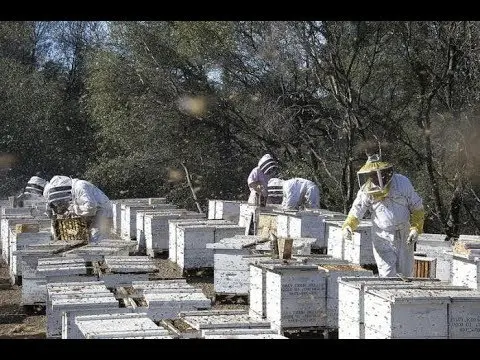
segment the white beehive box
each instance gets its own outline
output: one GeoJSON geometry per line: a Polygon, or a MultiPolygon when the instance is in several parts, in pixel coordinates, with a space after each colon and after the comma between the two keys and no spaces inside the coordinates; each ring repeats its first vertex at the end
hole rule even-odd
{"type": "Polygon", "coordinates": [[[241,310],[206,310],[202,311],[189,311],[180,313],[179,316],[184,322],[200,332],[201,338],[205,335],[204,331],[218,330],[221,329],[225,330],[230,329],[246,329],[251,330],[255,329],[270,330],[272,329],[271,323],[264,319],[257,319],[250,317],[247,311],[241,310]]]}
{"type": "MultiPolygon", "coordinates": [[[[1,237],[2,249],[2,256],[6,263],[9,264],[10,256],[9,242],[10,232],[10,227],[19,224],[26,223],[34,224],[38,222],[30,215],[2,215],[0,222],[1,237]]],[[[2,209],[2,211],[9,209],[2,209]]]]}
{"type": "Polygon", "coordinates": [[[45,276],[39,274],[37,271],[38,260],[42,258],[49,258],[58,256],[59,258],[60,254],[54,254],[65,248],[65,243],[54,243],[46,245],[31,245],[26,247],[26,249],[15,251],[15,254],[22,270],[22,290],[21,305],[44,305],[46,301],[46,280],[45,276]]]}
{"type": "Polygon", "coordinates": [[[62,316],[64,311],[91,310],[110,308],[118,308],[118,302],[113,295],[105,286],[102,281],[94,281],[92,282],[78,282],[64,283],[60,282],[47,284],[46,288],[47,296],[46,306],[47,328],[46,330],[48,338],[54,337],[58,338],[62,336],[62,316]]]}
{"type": "Polygon", "coordinates": [[[126,240],[130,240],[136,237],[136,212],[139,210],[145,211],[147,210],[170,209],[175,209],[177,205],[168,204],[146,205],[141,205],[121,204],[121,238],[126,240]]]}
{"type": "Polygon", "coordinates": [[[144,313],[128,313],[124,314],[110,313],[112,314],[88,315],[81,315],[75,316],[75,324],[78,329],[78,337],[74,338],[85,339],[162,339],[170,339],[174,337],[164,328],[157,325],[144,313]]]}
{"type": "Polygon", "coordinates": [[[168,234],[168,251],[169,249],[168,257],[172,262],[177,263],[177,236],[179,231],[178,229],[178,225],[207,225],[230,224],[234,224],[227,220],[209,220],[204,218],[204,215],[202,218],[194,219],[172,219],[168,220],[169,227],[168,234]]]}
{"type": "Polygon", "coordinates": [[[373,254],[373,247],[371,237],[371,230],[372,226],[370,220],[361,220],[352,237],[352,241],[344,242],[342,234],[342,229],[343,221],[331,220],[326,221],[326,231],[328,231],[327,240],[327,253],[333,256],[333,257],[346,260],[355,264],[364,265],[375,265],[376,263],[373,254]]]}
{"type": "Polygon", "coordinates": [[[245,235],[248,235],[248,227],[250,223],[250,220],[252,217],[255,218],[257,217],[260,207],[255,205],[253,205],[246,203],[241,203],[239,206],[239,216],[238,225],[241,226],[245,227],[246,229],[245,235]]]}
{"type": "Polygon", "coordinates": [[[216,338],[220,339],[225,338],[260,338],[289,339],[282,335],[278,334],[278,331],[274,329],[258,328],[218,328],[216,329],[208,329],[202,330],[202,337],[205,339],[212,339],[216,338]]]}
{"type": "Polygon", "coordinates": [[[242,228],[237,225],[179,225],[177,236],[177,265],[183,270],[202,268],[213,267],[213,250],[206,247],[206,244],[220,241],[221,239],[243,233],[242,228]]]}
{"type": "Polygon", "coordinates": [[[16,253],[17,250],[21,250],[25,249],[28,245],[43,244],[47,244],[51,242],[52,238],[50,232],[30,232],[18,233],[11,227],[9,240],[10,244],[9,249],[9,259],[10,257],[9,266],[10,276],[13,283],[17,283],[18,277],[23,275],[22,274],[21,264],[18,260],[16,253]]]}
{"type": "Polygon", "coordinates": [[[411,278],[409,282],[405,282],[399,278],[380,278],[376,277],[343,277],[338,280],[338,286],[339,292],[338,299],[339,317],[338,315],[339,329],[338,337],[341,339],[365,339],[365,308],[364,295],[366,290],[371,289],[410,288],[416,288],[420,289],[425,288],[441,290],[464,290],[468,288],[464,287],[456,287],[442,281],[423,278],[411,278]]]}
{"type": "Polygon", "coordinates": [[[105,256],[128,256],[132,252],[133,252],[136,246],[136,241],[115,240],[117,241],[107,240],[103,240],[98,243],[90,243],[84,246],[79,247],[65,252],[63,254],[64,257],[81,257],[88,261],[92,262],[97,261],[103,261],[105,256]]]}
{"type": "Polygon", "coordinates": [[[401,288],[391,288],[389,289],[373,289],[365,291],[365,339],[449,339],[449,310],[452,298],[458,296],[463,300],[470,290],[460,290],[401,288]]]}
{"type": "Polygon", "coordinates": [[[123,286],[131,286],[132,282],[137,281],[147,281],[151,275],[157,273],[159,269],[152,259],[146,256],[105,256],[103,266],[98,271],[98,278],[105,283],[107,288],[113,288],[123,286]]]}
{"type": "Polygon", "coordinates": [[[51,258],[43,258],[38,260],[37,271],[38,274],[46,279],[47,284],[49,283],[69,281],[86,281],[86,282],[98,280],[98,276],[94,275],[93,268],[87,266],[85,259],[80,257],[55,257],[51,258]]]}
{"type": "Polygon", "coordinates": [[[139,307],[139,311],[146,311],[154,321],[159,321],[165,319],[172,319],[177,317],[180,312],[184,311],[207,310],[211,308],[211,300],[205,296],[201,289],[182,287],[184,288],[146,289],[143,291],[147,309],[139,307]]]}
{"type": "Polygon", "coordinates": [[[285,329],[311,327],[326,327],[326,272],[313,265],[294,264],[274,266],[266,271],[266,318],[271,322],[273,326],[281,331],[285,329]]]}
{"type": "Polygon", "coordinates": [[[121,206],[122,204],[143,205],[149,205],[149,199],[147,198],[141,198],[137,199],[129,199],[113,200],[111,201],[112,205],[113,221],[113,226],[114,232],[120,235],[121,233],[121,206]]]}
{"type": "MultiPolygon", "coordinates": [[[[267,259],[263,258],[258,259],[254,258],[249,260],[249,317],[262,319],[266,317],[266,275],[267,269],[272,267],[274,265],[280,265],[284,263],[284,260],[280,259],[267,259]]],[[[288,263],[296,262],[299,260],[293,259],[288,263]]]]}
{"type": "Polygon", "coordinates": [[[166,212],[164,211],[169,211],[169,209],[165,209],[163,210],[138,210],[136,213],[136,226],[137,228],[136,232],[137,252],[141,254],[145,254],[146,250],[145,229],[145,223],[144,218],[146,214],[161,214],[166,212]]]}
{"type": "Polygon", "coordinates": [[[214,254],[214,290],[216,294],[233,295],[248,295],[249,291],[249,264],[248,259],[244,258],[245,255],[250,255],[252,250],[258,241],[258,237],[253,236],[250,238],[225,238],[216,243],[207,244],[206,247],[213,250],[214,254]]]}
{"type": "Polygon", "coordinates": [[[339,278],[344,277],[367,277],[369,276],[374,277],[373,271],[365,269],[355,264],[320,264],[319,267],[327,272],[326,302],[326,311],[327,317],[326,328],[338,329],[339,325],[338,320],[339,314],[338,303],[339,305],[338,282],[339,278]]]}
{"type": "Polygon", "coordinates": [[[213,267],[213,251],[206,248],[206,243],[214,243],[214,237],[215,227],[207,225],[180,225],[176,228],[178,229],[177,238],[177,264],[181,270],[205,267],[213,267]]]}
{"type": "Polygon", "coordinates": [[[277,215],[277,236],[282,237],[298,238],[303,237],[315,238],[316,240],[314,247],[318,248],[322,248],[326,247],[325,234],[324,217],[320,214],[309,211],[298,211],[296,212],[289,212],[277,215]]]}
{"type": "Polygon", "coordinates": [[[244,201],[218,200],[208,200],[208,219],[214,220],[212,219],[218,220],[222,219],[234,222],[234,223],[238,224],[240,220],[240,206],[247,203],[244,201]]]}
{"type": "Polygon", "coordinates": [[[187,211],[183,209],[177,209],[177,210],[162,214],[153,214],[145,216],[145,233],[146,251],[147,255],[154,257],[156,252],[165,251],[169,250],[169,225],[168,221],[174,219],[200,219],[205,218],[204,214],[195,212],[187,211]]]}
{"type": "Polygon", "coordinates": [[[480,277],[479,265],[480,261],[476,258],[472,259],[468,259],[468,257],[453,254],[452,258],[451,277],[451,281],[452,285],[466,286],[472,289],[479,289],[480,277]]]}
{"type": "Polygon", "coordinates": [[[451,281],[451,270],[453,254],[452,247],[449,241],[445,241],[445,234],[436,234],[424,233],[419,235],[416,245],[416,251],[424,254],[429,257],[432,257],[436,259],[436,272],[435,277],[443,281],[451,281]]]}

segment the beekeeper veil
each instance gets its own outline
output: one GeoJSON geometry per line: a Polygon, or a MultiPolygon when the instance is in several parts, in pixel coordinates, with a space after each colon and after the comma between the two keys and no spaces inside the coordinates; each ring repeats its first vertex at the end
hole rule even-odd
{"type": "Polygon", "coordinates": [[[56,213],[60,213],[65,212],[67,208],[69,203],[72,199],[72,178],[65,176],[59,176],[57,175],[52,178],[49,183],[48,187],[47,196],[47,200],[50,207],[54,208],[56,213]]]}
{"type": "Polygon", "coordinates": [[[390,163],[381,161],[379,154],[375,154],[369,156],[366,162],[357,173],[357,176],[360,188],[366,193],[376,195],[381,195],[387,193],[389,185],[393,175],[393,167],[390,163]]]}
{"type": "Polygon", "coordinates": [[[35,194],[33,195],[43,196],[44,189],[47,183],[48,182],[44,179],[37,176],[33,176],[28,181],[24,191],[25,194],[35,194]]]}

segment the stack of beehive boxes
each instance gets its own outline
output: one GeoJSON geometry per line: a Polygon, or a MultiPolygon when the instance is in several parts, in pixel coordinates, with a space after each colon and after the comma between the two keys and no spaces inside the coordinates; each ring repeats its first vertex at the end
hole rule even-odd
{"type": "Polygon", "coordinates": [[[47,328],[47,338],[61,338],[63,333],[67,336],[72,327],[72,319],[74,315],[85,314],[93,314],[110,313],[114,311],[125,312],[126,310],[119,309],[119,303],[112,292],[107,289],[103,282],[97,281],[82,281],[80,282],[70,282],[64,283],[60,282],[47,284],[47,301],[46,306],[47,328]]]}
{"type": "Polygon", "coordinates": [[[172,210],[161,213],[149,214],[145,215],[145,240],[146,254],[154,258],[157,253],[169,251],[169,225],[168,221],[174,219],[205,219],[205,214],[189,211],[188,211],[184,210],[172,210]]]}
{"type": "Polygon", "coordinates": [[[452,285],[446,282],[436,280],[413,278],[406,282],[398,278],[356,278],[344,277],[339,280],[339,338],[453,338],[470,336],[477,330],[466,330],[466,319],[470,320],[478,314],[480,294],[465,287],[452,285]]]}

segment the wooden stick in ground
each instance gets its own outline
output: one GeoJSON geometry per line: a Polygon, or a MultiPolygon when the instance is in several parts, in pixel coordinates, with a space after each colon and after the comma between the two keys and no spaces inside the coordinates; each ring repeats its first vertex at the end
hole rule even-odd
{"type": "Polygon", "coordinates": [[[183,161],[182,163],[180,163],[184,169],[186,177],[187,182],[190,189],[192,193],[192,196],[197,207],[199,213],[203,213],[203,212],[197,198],[196,194],[192,185],[189,173],[187,168],[184,164],[183,161]]]}

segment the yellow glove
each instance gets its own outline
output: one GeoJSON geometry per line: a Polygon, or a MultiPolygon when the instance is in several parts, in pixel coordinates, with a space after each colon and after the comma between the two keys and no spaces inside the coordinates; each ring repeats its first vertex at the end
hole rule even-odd
{"type": "Polygon", "coordinates": [[[414,229],[417,231],[417,235],[423,233],[423,231],[425,212],[423,208],[422,209],[416,210],[415,210],[411,213],[410,218],[411,230],[414,229]]]}
{"type": "Polygon", "coordinates": [[[417,232],[416,228],[411,228],[411,229],[406,241],[408,245],[415,243],[418,239],[418,235],[419,237],[418,230],[417,232]]]}
{"type": "Polygon", "coordinates": [[[342,230],[342,236],[344,241],[352,241],[353,233],[353,232],[352,228],[348,225],[346,225],[342,230]]]}

